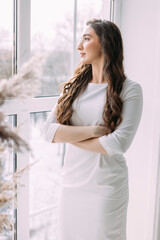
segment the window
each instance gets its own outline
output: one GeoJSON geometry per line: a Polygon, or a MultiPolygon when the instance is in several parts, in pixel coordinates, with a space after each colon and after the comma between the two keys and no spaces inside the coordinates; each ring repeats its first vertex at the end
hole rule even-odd
{"type": "Polygon", "coordinates": [[[0,79],[7,78],[9,78],[12,74],[12,32],[13,25],[12,21],[13,17],[13,7],[12,0],[6,0],[5,3],[1,1],[0,4],[0,37],[1,41],[0,50],[0,79]]]}
{"type": "Polygon", "coordinates": [[[61,172],[63,165],[66,144],[53,144],[44,142],[41,138],[40,131],[42,125],[57,100],[58,91],[58,87],[61,82],[66,81],[72,76],[73,70],[79,60],[76,51],[76,45],[79,39],[83,24],[92,17],[109,19],[110,11],[110,0],[70,0],[66,2],[65,0],[58,1],[48,0],[44,1],[40,0],[24,1],[26,0],[14,0],[12,5],[12,1],[6,0],[1,7],[0,11],[3,12],[0,17],[7,16],[1,21],[0,32],[4,28],[3,23],[9,21],[8,15],[10,18],[10,23],[8,32],[8,46],[4,46],[7,42],[6,39],[2,45],[6,52],[5,58],[10,59],[4,61],[4,56],[0,63],[4,72],[2,76],[8,77],[11,76],[10,69],[12,65],[11,54],[13,52],[12,28],[17,30],[15,35],[17,48],[16,61],[18,68],[33,54],[38,51],[48,52],[48,56],[43,68],[43,75],[41,79],[42,86],[40,92],[36,98],[28,100],[24,103],[19,104],[18,100],[7,100],[3,108],[6,115],[14,115],[16,119],[16,124],[21,126],[21,136],[28,142],[30,142],[35,158],[29,153],[18,153],[15,161],[18,170],[37,160],[39,160],[31,166],[30,170],[25,173],[21,180],[24,187],[20,188],[17,198],[17,212],[16,217],[17,221],[15,225],[16,233],[13,240],[19,239],[28,240],[28,239],[37,240],[42,239],[51,240],[56,239],[56,206],[59,187],[61,179],[61,172]],[[17,19],[14,27],[12,19],[17,19]],[[13,12],[17,15],[12,18],[13,12]],[[9,10],[9,4],[13,7],[9,10]],[[10,11],[10,16],[7,11],[10,11]]]}
{"type": "MultiPolygon", "coordinates": [[[[15,165],[15,155],[12,149],[6,146],[4,150],[0,152],[0,182],[2,185],[7,183],[6,182],[6,181],[10,183],[10,181],[14,172],[16,166],[15,165]]],[[[7,204],[7,202],[2,203],[1,201],[1,205],[0,214],[4,215],[6,214],[8,215],[8,219],[14,219],[14,216],[16,212],[14,210],[14,204],[13,202],[11,206],[7,204]]],[[[6,124],[10,126],[12,128],[15,124],[16,119],[14,115],[7,116],[5,120],[6,124]]],[[[13,230],[9,232],[6,231],[4,234],[6,240],[13,240],[14,238],[14,232],[13,230]]],[[[5,185],[3,192],[2,190],[3,196],[6,195],[5,190],[7,190],[7,186],[5,185]]],[[[9,195],[10,196],[10,191],[6,191],[9,195]]],[[[1,195],[1,200],[3,201],[3,197],[1,195]]],[[[2,219],[1,222],[2,224],[2,219]]]]}
{"type": "MultiPolygon", "coordinates": [[[[6,0],[4,4],[1,0],[0,5],[0,43],[1,41],[0,48],[0,80],[3,79],[9,79],[12,75],[12,50],[13,34],[12,36],[13,28],[13,1],[11,0],[6,0]]],[[[8,179],[8,175],[12,174],[15,169],[15,157],[14,152],[8,149],[10,148],[6,148],[1,154],[0,169],[4,171],[2,172],[1,170],[0,179],[3,182],[4,179],[8,179]]],[[[8,213],[11,218],[14,218],[14,207],[13,205],[13,209],[7,208],[7,205],[5,204],[3,209],[3,204],[1,207],[1,214],[5,214],[8,213]]],[[[15,115],[8,115],[5,120],[8,124],[11,127],[15,125],[15,115]]],[[[11,232],[9,235],[6,231],[5,238],[6,240],[10,240],[14,239],[14,232],[11,232]]]]}
{"type": "Polygon", "coordinates": [[[30,158],[30,163],[34,164],[30,170],[29,199],[30,197],[30,239],[36,240],[41,239],[56,239],[56,211],[57,201],[59,189],[61,178],[61,174],[63,159],[64,144],[57,143],[57,144],[48,143],[41,138],[41,126],[44,121],[44,115],[46,115],[46,112],[39,113],[31,113],[30,118],[31,123],[30,142],[30,146],[32,147],[34,156],[30,158]]]}
{"type": "Polygon", "coordinates": [[[55,2],[50,0],[42,1],[35,0],[31,2],[31,53],[33,54],[38,51],[44,52],[48,54],[48,55],[43,71],[43,75],[41,81],[42,85],[40,95],[46,96],[59,94],[58,87],[60,83],[66,81],[71,76],[72,68],[73,36],[73,24],[74,4],[74,0],[66,1],[59,1],[55,2]],[[38,11],[36,10],[38,5],[38,11]]]}

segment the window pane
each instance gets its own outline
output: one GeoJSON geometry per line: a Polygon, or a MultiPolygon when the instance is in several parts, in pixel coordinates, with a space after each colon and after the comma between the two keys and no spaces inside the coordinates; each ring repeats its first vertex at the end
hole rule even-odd
{"type": "MultiPolygon", "coordinates": [[[[82,31],[87,21],[94,18],[103,19],[109,20],[110,14],[110,0],[77,0],[77,34],[76,32],[77,45],[80,40],[82,31]]],[[[80,61],[80,58],[78,50],[76,53],[76,63],[77,65],[80,61]]]]}
{"type": "Polygon", "coordinates": [[[31,155],[30,161],[31,163],[37,161],[30,169],[30,239],[33,240],[45,239],[48,240],[56,240],[56,229],[57,219],[56,215],[57,207],[56,208],[57,203],[58,193],[60,189],[61,175],[62,166],[64,151],[64,144],[55,144],[49,143],[43,140],[41,134],[41,128],[47,116],[46,112],[41,113],[37,113],[31,114],[31,140],[30,144],[33,150],[34,159],[31,155]]]}
{"type": "Polygon", "coordinates": [[[5,78],[9,78],[12,74],[12,37],[13,19],[13,0],[7,0],[3,1],[0,1],[0,43],[0,79],[5,78]]]}
{"type": "MultiPolygon", "coordinates": [[[[16,219],[14,219],[14,204],[10,204],[11,202],[9,201],[7,201],[3,202],[5,198],[6,195],[10,196],[13,194],[8,190],[7,189],[7,183],[11,184],[12,180],[12,176],[14,172],[15,168],[15,163],[13,159],[14,159],[14,153],[12,148],[8,148],[6,145],[2,144],[0,144],[1,149],[0,154],[0,182],[1,186],[4,186],[1,188],[0,195],[1,203],[0,214],[5,215],[12,223],[13,219],[16,221],[16,219]]],[[[3,231],[3,232],[0,236],[2,236],[2,239],[9,240],[13,240],[14,238],[14,232],[12,231],[3,231]]],[[[12,128],[14,125],[15,116],[7,116],[5,119],[5,123],[12,128]]],[[[2,224],[0,219],[0,225],[2,224]]]]}
{"type": "Polygon", "coordinates": [[[31,3],[31,48],[32,54],[37,51],[44,52],[48,52],[48,57],[44,65],[43,71],[43,75],[41,80],[42,84],[41,91],[39,95],[48,96],[59,94],[58,87],[60,83],[65,81],[69,79],[71,74],[72,64],[72,58],[73,50],[72,52],[73,38],[73,13],[74,1],[72,0],[67,1],[65,0],[58,1],[48,0],[43,1],[37,0],[32,0],[31,3]]]}
{"type": "Polygon", "coordinates": [[[100,1],[92,0],[77,0],[77,20],[78,24],[84,26],[85,22],[93,18],[102,18],[103,14],[103,2],[105,1],[99,0],[100,1]]]}

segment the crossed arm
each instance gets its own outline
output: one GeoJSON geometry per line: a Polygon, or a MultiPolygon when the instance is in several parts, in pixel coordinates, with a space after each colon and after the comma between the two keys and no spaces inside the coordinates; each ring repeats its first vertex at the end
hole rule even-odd
{"type": "Polygon", "coordinates": [[[102,136],[106,134],[106,128],[103,126],[71,126],[61,125],[57,130],[53,139],[52,142],[67,142],[72,144],[76,146],[84,149],[90,151],[102,153],[107,153],[98,140],[98,137],[102,136]]]}
{"type": "Polygon", "coordinates": [[[45,139],[50,142],[60,142],[64,143],[67,142],[76,146],[84,149],[89,151],[108,154],[111,156],[115,154],[122,154],[126,152],[130,146],[133,140],[139,125],[141,117],[143,105],[143,94],[141,86],[138,84],[133,84],[133,86],[127,88],[123,97],[122,121],[115,131],[107,135],[105,127],[96,125],[94,126],[67,126],[56,122],[55,112],[56,106],[53,108],[51,113],[44,125],[44,131],[45,139]]]}
{"type": "Polygon", "coordinates": [[[79,142],[72,144],[78,147],[82,148],[89,151],[103,153],[107,154],[107,151],[103,148],[98,139],[99,138],[94,138],[90,139],[79,142]]]}

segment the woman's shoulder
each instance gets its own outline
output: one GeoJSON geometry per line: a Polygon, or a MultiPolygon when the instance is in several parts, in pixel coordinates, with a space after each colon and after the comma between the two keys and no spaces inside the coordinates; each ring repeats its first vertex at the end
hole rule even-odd
{"type": "Polygon", "coordinates": [[[137,82],[132,80],[127,77],[124,82],[123,85],[122,89],[121,94],[120,94],[123,100],[125,100],[125,98],[129,97],[138,96],[142,96],[142,85],[141,87],[140,83],[137,82]]]}

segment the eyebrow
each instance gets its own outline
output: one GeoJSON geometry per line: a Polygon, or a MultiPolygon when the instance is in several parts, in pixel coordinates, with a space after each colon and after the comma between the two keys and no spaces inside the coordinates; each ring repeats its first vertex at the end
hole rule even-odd
{"type": "Polygon", "coordinates": [[[84,34],[83,37],[88,36],[93,37],[89,34],[84,34]]]}

